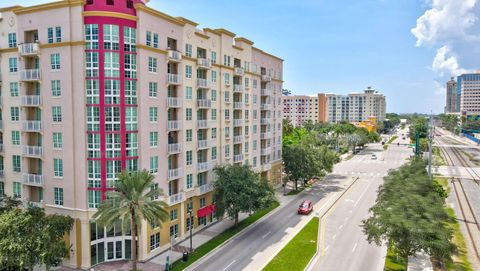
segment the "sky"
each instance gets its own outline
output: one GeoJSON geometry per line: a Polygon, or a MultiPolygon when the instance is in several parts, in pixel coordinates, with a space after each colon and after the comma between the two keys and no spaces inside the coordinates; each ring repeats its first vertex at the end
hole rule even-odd
{"type": "MultiPolygon", "coordinates": [[[[415,112],[422,113],[442,113],[445,105],[445,85],[450,77],[480,69],[480,46],[475,46],[480,38],[480,0],[272,0],[244,0],[240,1],[224,0],[150,0],[149,6],[173,16],[181,16],[199,23],[199,27],[224,28],[255,42],[255,46],[284,59],[284,88],[291,90],[293,94],[312,94],[323,92],[344,94],[354,91],[362,91],[369,85],[387,96],[387,112],[406,113],[415,112]]],[[[43,3],[49,0],[13,0],[24,5],[43,3]]]]}

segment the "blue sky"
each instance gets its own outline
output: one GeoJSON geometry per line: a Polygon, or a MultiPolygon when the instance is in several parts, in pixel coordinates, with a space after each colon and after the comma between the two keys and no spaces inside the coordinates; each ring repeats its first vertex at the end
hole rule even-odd
{"type": "MultiPolygon", "coordinates": [[[[319,92],[345,93],[362,90],[369,85],[387,95],[387,112],[442,112],[445,102],[444,84],[451,75],[480,68],[480,64],[474,59],[480,59],[480,49],[473,44],[478,36],[477,16],[480,10],[477,0],[299,0],[245,0],[241,1],[223,0],[150,0],[149,6],[174,16],[182,16],[197,22],[202,27],[222,27],[254,41],[256,46],[284,59],[284,87],[292,90],[294,94],[313,94],[319,92]]],[[[38,0],[21,0],[23,5],[45,2],[38,0]]]]}

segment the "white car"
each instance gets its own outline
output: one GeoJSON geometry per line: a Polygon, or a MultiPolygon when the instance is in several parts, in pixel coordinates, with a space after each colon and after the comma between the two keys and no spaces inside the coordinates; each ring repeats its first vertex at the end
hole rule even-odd
{"type": "Polygon", "coordinates": [[[371,157],[372,160],[376,160],[377,158],[378,157],[374,154],[372,154],[371,157]]]}

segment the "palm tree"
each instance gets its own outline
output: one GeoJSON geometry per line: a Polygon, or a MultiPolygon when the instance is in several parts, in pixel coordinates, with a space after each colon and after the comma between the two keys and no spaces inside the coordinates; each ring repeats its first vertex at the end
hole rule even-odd
{"type": "Polygon", "coordinates": [[[149,223],[155,223],[160,225],[169,219],[169,215],[166,209],[168,205],[162,201],[153,200],[162,195],[162,190],[154,187],[154,176],[146,170],[133,172],[123,172],[118,176],[118,180],[115,184],[115,191],[108,192],[106,200],[101,203],[96,214],[93,217],[100,226],[107,227],[111,227],[117,221],[122,221],[122,227],[124,232],[130,224],[132,231],[132,270],[137,270],[137,249],[136,240],[142,221],[145,220],[149,223]]]}

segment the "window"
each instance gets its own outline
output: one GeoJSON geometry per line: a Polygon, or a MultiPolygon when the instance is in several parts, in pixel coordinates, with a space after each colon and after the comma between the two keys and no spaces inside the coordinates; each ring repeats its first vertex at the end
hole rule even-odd
{"type": "Polygon", "coordinates": [[[125,103],[128,104],[132,105],[137,104],[137,81],[131,80],[126,80],[125,83],[125,103]]]}
{"type": "Polygon", "coordinates": [[[224,55],[224,65],[226,66],[230,66],[231,61],[231,57],[226,55],[224,55]]]}
{"type": "Polygon", "coordinates": [[[147,46],[151,46],[151,44],[152,36],[150,31],[146,31],[146,44],[147,46]]]}
{"type": "Polygon", "coordinates": [[[104,83],[105,93],[105,103],[108,104],[119,104],[120,102],[120,81],[118,80],[110,80],[106,79],[104,83]]]}
{"type": "Polygon", "coordinates": [[[19,95],[19,93],[18,82],[11,82],[10,85],[10,93],[11,97],[18,97],[19,95]]]}
{"type": "Polygon", "coordinates": [[[105,107],[105,114],[104,112],[105,118],[105,125],[106,131],[120,131],[120,108],[118,107],[105,107]]]}
{"type": "Polygon", "coordinates": [[[57,177],[63,177],[63,161],[62,159],[54,158],[54,176],[57,177]]]}
{"type": "Polygon", "coordinates": [[[249,141],[245,142],[244,147],[244,152],[247,153],[249,152],[249,142],[247,142],[249,141]]]}
{"type": "Polygon", "coordinates": [[[150,132],[150,133],[149,137],[150,147],[157,147],[158,145],[158,132],[150,132]]]}
{"type": "Polygon", "coordinates": [[[97,50],[98,48],[99,33],[98,32],[98,25],[96,24],[88,24],[86,25],[85,26],[85,31],[86,49],[89,50],[97,50]]]}
{"type": "Polygon", "coordinates": [[[21,170],[21,157],[18,155],[12,155],[12,159],[13,171],[16,172],[20,172],[21,170]]]}
{"type": "Polygon", "coordinates": [[[86,77],[98,77],[99,64],[98,57],[98,52],[86,52],[86,77]]]}
{"type": "Polygon", "coordinates": [[[253,151],[256,151],[257,149],[257,142],[255,139],[253,142],[253,151]]]}
{"type": "Polygon", "coordinates": [[[86,88],[87,104],[98,104],[99,102],[99,81],[97,80],[86,80],[86,88]]]}
{"type": "Polygon", "coordinates": [[[178,224],[177,224],[170,226],[170,237],[173,238],[171,237],[175,238],[178,238],[178,224]]]}
{"type": "Polygon", "coordinates": [[[228,73],[224,73],[224,77],[225,83],[226,85],[230,85],[230,74],[228,73]]]}
{"type": "Polygon", "coordinates": [[[225,102],[229,102],[230,101],[229,96],[230,98],[230,92],[226,91],[224,93],[224,100],[225,102]]]}
{"type": "MultiPolygon", "coordinates": [[[[91,158],[99,158],[100,156],[100,135],[98,134],[93,134],[89,133],[88,135],[87,148],[88,157],[91,158]]],[[[98,162],[99,164],[99,161],[88,161],[89,163],[94,162],[98,162]]],[[[89,166],[89,173],[90,171],[90,164],[89,166]]],[[[98,163],[98,167],[100,166],[98,163]]],[[[98,177],[99,178],[100,178],[99,174],[98,177]]]]}
{"type": "Polygon", "coordinates": [[[11,121],[19,121],[20,119],[20,111],[19,107],[11,107],[11,121]]]}
{"type": "Polygon", "coordinates": [[[200,208],[202,208],[206,206],[206,199],[204,198],[200,198],[199,202],[200,206],[200,208]]]}
{"type": "Polygon", "coordinates": [[[188,57],[192,57],[192,45],[190,44],[186,44],[185,55],[188,57]]]}
{"type": "Polygon", "coordinates": [[[188,85],[185,90],[186,94],[185,92],[185,99],[191,100],[192,98],[192,87],[188,87],[188,85]]]}
{"type": "Polygon", "coordinates": [[[50,55],[51,65],[51,69],[54,70],[60,70],[60,55],[59,53],[55,53],[50,55]]]}
{"type": "Polygon", "coordinates": [[[22,184],[19,182],[13,182],[13,197],[16,198],[21,198],[22,194],[22,184]]]}
{"type": "Polygon", "coordinates": [[[59,106],[56,106],[52,107],[52,121],[55,122],[62,122],[62,116],[61,107],[59,106]]]}
{"type": "Polygon", "coordinates": [[[151,235],[150,236],[150,249],[151,251],[156,249],[160,247],[160,233],[156,233],[151,235]]]}
{"type": "Polygon", "coordinates": [[[249,84],[250,86],[249,81],[250,83],[249,79],[250,78],[245,78],[245,87],[248,88],[249,88],[249,84]]]}
{"type": "Polygon", "coordinates": [[[119,77],[120,75],[119,53],[113,52],[105,52],[104,55],[104,71],[105,77],[119,77]]]}
{"type": "Polygon", "coordinates": [[[157,122],[158,118],[157,109],[157,107],[150,107],[149,110],[149,121],[152,122],[157,122]]]}
{"type": "Polygon", "coordinates": [[[225,109],[224,114],[224,118],[227,120],[231,119],[230,118],[229,111],[230,113],[229,109],[225,109]]]}
{"type": "Polygon", "coordinates": [[[158,33],[154,33],[153,38],[153,46],[154,48],[158,48],[158,44],[159,38],[158,33]]]}
{"type": "Polygon", "coordinates": [[[49,27],[47,30],[48,39],[48,43],[52,43],[54,42],[54,38],[53,27],[49,27]]]}
{"type": "Polygon", "coordinates": [[[212,51],[211,54],[211,60],[212,64],[215,64],[216,63],[217,55],[215,51],[212,51]]]}
{"type": "Polygon", "coordinates": [[[104,31],[103,35],[104,39],[104,49],[107,50],[119,50],[119,27],[120,26],[116,25],[105,24],[104,27],[104,31]]]}
{"type": "Polygon", "coordinates": [[[95,191],[91,190],[89,191],[88,192],[88,202],[89,208],[98,208],[99,205],[101,201],[101,191],[95,191]]]}
{"type": "Polygon", "coordinates": [[[60,26],[56,26],[55,29],[55,36],[56,42],[60,42],[62,41],[61,28],[60,26]]]}
{"type": "Polygon", "coordinates": [[[212,139],[216,139],[217,137],[217,128],[212,128],[212,132],[211,137],[212,139]]]}
{"type": "Polygon", "coordinates": [[[0,182],[0,199],[2,196],[3,198],[5,194],[5,190],[4,183],[2,182],[0,182]]]}
{"type": "Polygon", "coordinates": [[[191,121],[192,119],[192,109],[190,108],[186,108],[186,119],[187,121],[191,121]]]}
{"type": "Polygon", "coordinates": [[[149,82],[149,97],[156,98],[158,94],[157,95],[158,89],[158,83],[154,82],[149,82]]]}
{"type": "Polygon", "coordinates": [[[185,74],[186,78],[192,78],[192,66],[188,65],[185,66],[186,71],[185,74]]]}
{"type": "Polygon", "coordinates": [[[191,189],[193,186],[193,174],[188,174],[186,178],[187,182],[186,183],[187,189],[191,189]]]}
{"type": "Polygon", "coordinates": [[[257,87],[257,80],[255,79],[253,79],[253,83],[251,84],[253,84],[253,88],[256,89],[257,87]]]}
{"type": "Polygon", "coordinates": [[[229,127],[226,127],[224,128],[225,138],[229,138],[229,137],[230,133],[229,135],[230,130],[229,127]]]}
{"type": "Polygon", "coordinates": [[[126,54],[125,53],[124,58],[125,77],[126,78],[136,78],[136,68],[137,70],[136,55],[134,54],[126,54]]]}
{"type": "Polygon", "coordinates": [[[11,57],[13,58],[9,58],[9,71],[12,73],[14,73],[18,71],[18,59],[15,57],[11,57]]]}
{"type": "Polygon", "coordinates": [[[62,133],[58,132],[53,132],[53,148],[56,149],[61,149],[63,145],[62,138],[62,133]]]}
{"type": "Polygon", "coordinates": [[[55,187],[54,190],[54,204],[57,205],[63,205],[64,203],[64,199],[63,188],[59,188],[55,187]]]}
{"type": "Polygon", "coordinates": [[[225,157],[230,157],[230,145],[226,145],[225,148],[225,157]]]}
{"type": "Polygon", "coordinates": [[[134,28],[124,26],[124,51],[127,52],[136,52],[136,29],[134,28]]]}
{"type": "Polygon", "coordinates": [[[154,157],[150,157],[150,173],[157,173],[158,171],[158,156],[152,156],[154,157]]]}
{"type": "Polygon", "coordinates": [[[192,151],[187,151],[186,154],[186,164],[188,165],[192,165],[193,159],[193,155],[192,151]]]}
{"type": "Polygon", "coordinates": [[[170,211],[170,220],[173,221],[178,219],[178,210],[176,209],[174,209],[170,211]]]}
{"type": "Polygon", "coordinates": [[[17,47],[17,44],[16,33],[8,33],[8,46],[9,48],[13,48],[17,47]]]}
{"type": "Polygon", "coordinates": [[[217,147],[212,147],[212,152],[211,156],[212,160],[216,160],[217,158],[217,147]]]}
{"type": "Polygon", "coordinates": [[[12,141],[12,145],[20,145],[21,138],[20,137],[20,132],[18,131],[12,131],[11,133],[12,141]]]}
{"type": "Polygon", "coordinates": [[[217,82],[217,72],[215,71],[211,71],[211,81],[213,82],[217,82]]]}
{"type": "Polygon", "coordinates": [[[216,109],[212,109],[211,112],[211,118],[212,120],[216,120],[217,118],[217,110],[216,109]]]}
{"type": "Polygon", "coordinates": [[[151,72],[156,73],[157,71],[157,59],[153,57],[148,57],[148,71],[151,72]]]}
{"type": "Polygon", "coordinates": [[[192,129],[187,129],[186,132],[186,140],[187,142],[191,142],[192,140],[192,133],[193,135],[192,129]]]}

